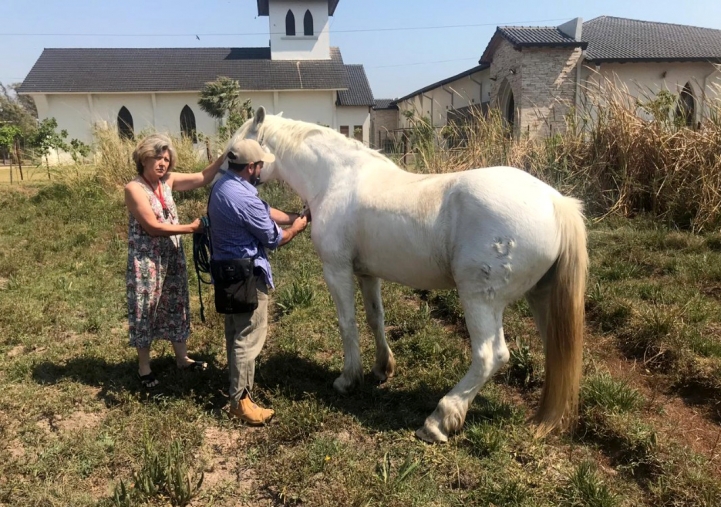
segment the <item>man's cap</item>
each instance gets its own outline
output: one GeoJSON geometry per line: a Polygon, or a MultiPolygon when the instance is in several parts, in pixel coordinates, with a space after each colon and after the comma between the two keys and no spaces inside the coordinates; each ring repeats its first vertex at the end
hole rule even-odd
{"type": "Polygon", "coordinates": [[[257,141],[252,139],[240,139],[232,143],[227,154],[229,161],[235,164],[249,164],[259,162],[271,163],[275,160],[275,156],[265,151],[257,141]]]}

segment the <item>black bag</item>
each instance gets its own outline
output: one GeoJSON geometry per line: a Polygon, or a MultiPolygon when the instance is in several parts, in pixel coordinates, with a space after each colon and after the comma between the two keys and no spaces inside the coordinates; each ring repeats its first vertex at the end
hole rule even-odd
{"type": "Polygon", "coordinates": [[[227,314],[250,313],[258,307],[257,288],[257,277],[254,272],[254,259],[249,258],[218,261],[211,259],[210,264],[211,273],[215,287],[215,306],[218,313],[227,314]]]}

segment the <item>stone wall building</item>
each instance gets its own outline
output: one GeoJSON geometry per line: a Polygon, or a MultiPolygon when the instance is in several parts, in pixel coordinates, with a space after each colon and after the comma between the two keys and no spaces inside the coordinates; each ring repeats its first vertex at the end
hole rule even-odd
{"type": "Polygon", "coordinates": [[[411,93],[393,102],[399,109],[399,127],[409,127],[403,111],[412,111],[418,116],[429,118],[433,127],[441,127],[454,117],[453,110],[473,102],[473,97],[480,97],[481,103],[498,109],[514,135],[534,137],[548,136],[565,129],[570,115],[578,114],[589,101],[589,94],[601,90],[608,84],[627,93],[631,99],[645,100],[666,89],[677,97],[676,112],[682,115],[689,126],[695,126],[709,115],[711,102],[718,98],[721,81],[721,30],[602,16],[584,23],[579,17],[556,27],[498,27],[479,60],[479,66],[411,93]]]}

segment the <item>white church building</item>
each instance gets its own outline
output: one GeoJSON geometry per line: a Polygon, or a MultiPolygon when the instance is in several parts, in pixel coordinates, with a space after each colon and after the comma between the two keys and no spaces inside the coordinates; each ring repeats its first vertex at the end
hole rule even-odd
{"type": "Polygon", "coordinates": [[[344,64],[339,48],[330,46],[329,20],[334,14],[340,0],[257,0],[258,15],[269,17],[270,47],[236,48],[169,48],[117,49],[101,48],[45,49],[31,70],[18,91],[34,99],[40,120],[54,116],[60,129],[66,129],[70,136],[91,144],[93,125],[100,124],[117,128],[121,135],[132,136],[146,129],[191,136],[193,131],[213,135],[219,123],[199,108],[200,88],[222,76],[238,80],[244,99],[250,99],[253,109],[263,105],[269,113],[282,113],[285,117],[325,125],[369,144],[370,111],[374,98],[362,65],[344,64]]]}

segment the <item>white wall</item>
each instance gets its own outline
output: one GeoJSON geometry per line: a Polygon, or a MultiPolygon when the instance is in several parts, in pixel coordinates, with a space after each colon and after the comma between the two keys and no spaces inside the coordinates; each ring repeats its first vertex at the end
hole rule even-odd
{"type": "MultiPolygon", "coordinates": [[[[125,106],[131,114],[136,135],[145,129],[169,133],[175,135],[180,134],[180,113],[187,104],[195,114],[197,132],[212,136],[217,130],[217,121],[202,111],[198,105],[199,93],[183,93],[129,94],[65,94],[33,95],[37,106],[40,120],[55,116],[59,129],[67,129],[70,138],[76,138],[88,144],[93,142],[92,127],[95,122],[113,129],[117,129],[117,117],[121,107],[125,106]]],[[[270,114],[283,113],[284,117],[329,126],[337,130],[340,120],[351,126],[351,132],[354,125],[363,125],[364,142],[368,142],[370,116],[368,107],[336,107],[336,91],[289,91],[285,92],[243,92],[242,99],[250,99],[254,110],[263,105],[270,114]]]]}
{"type": "Polygon", "coordinates": [[[695,121],[700,121],[702,117],[708,114],[708,102],[721,98],[718,93],[721,82],[721,72],[713,64],[701,62],[675,62],[673,63],[613,63],[603,64],[598,67],[584,67],[583,76],[590,89],[597,89],[600,83],[601,90],[608,90],[612,88],[622,90],[630,96],[644,101],[654,96],[661,90],[667,90],[678,95],[686,83],[690,83],[696,100],[696,116],[695,121]]]}
{"type": "MultiPolygon", "coordinates": [[[[155,130],[154,125],[154,120],[153,103],[151,94],[92,94],[93,106],[93,122],[107,122],[108,127],[117,128],[117,117],[120,110],[123,106],[127,108],[133,119],[133,127],[136,134],[143,130],[155,130]]],[[[88,134],[91,134],[91,124],[86,126],[88,134]]]]}
{"type": "Polygon", "coordinates": [[[491,83],[490,78],[490,69],[485,69],[471,75],[460,78],[454,81],[417,95],[399,103],[399,128],[406,128],[410,126],[408,119],[403,115],[403,111],[409,110],[414,112],[416,116],[423,116],[433,120],[433,126],[437,127],[444,126],[447,122],[448,111],[468,106],[472,104],[479,104],[490,100],[491,83]]]}
{"type": "Polygon", "coordinates": [[[269,4],[269,15],[271,60],[314,60],[330,58],[330,44],[328,6],[328,0],[308,0],[302,3],[293,1],[271,0],[269,4]],[[286,36],[286,16],[289,9],[294,13],[296,36],[286,36]],[[304,19],[306,10],[310,10],[313,20],[314,36],[304,36],[304,19]]]}
{"type": "Polygon", "coordinates": [[[363,130],[363,134],[362,141],[365,145],[369,145],[370,137],[370,114],[368,106],[342,106],[337,109],[337,126],[336,130],[340,131],[341,126],[349,126],[349,136],[354,138],[354,128],[357,126],[361,126],[363,130]]]}
{"type": "Polygon", "coordinates": [[[155,96],[156,109],[155,107],[155,129],[162,132],[170,133],[176,135],[180,135],[180,114],[186,104],[191,109],[194,114],[196,123],[196,130],[201,133],[211,135],[215,133],[217,125],[217,121],[202,110],[198,104],[200,96],[198,93],[168,94],[158,93],[155,96]]]}
{"type": "Polygon", "coordinates": [[[301,92],[278,92],[278,105],[276,113],[283,112],[283,117],[313,123],[325,125],[335,128],[335,92],[329,91],[305,91],[301,92]]]}

